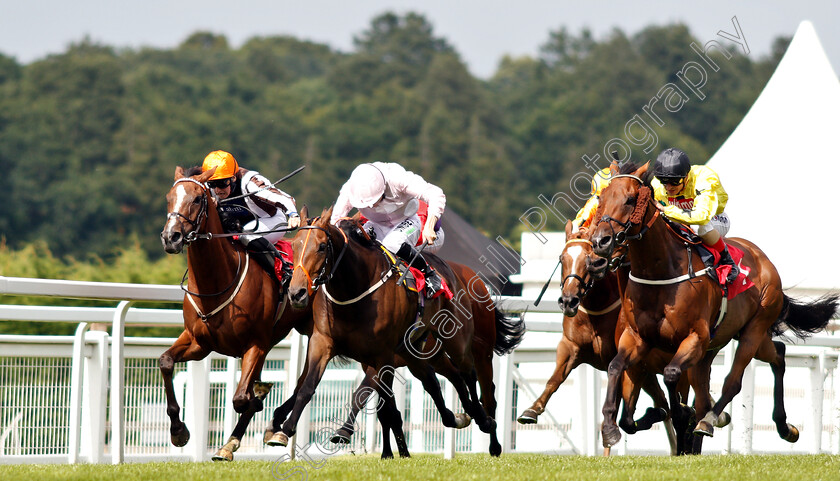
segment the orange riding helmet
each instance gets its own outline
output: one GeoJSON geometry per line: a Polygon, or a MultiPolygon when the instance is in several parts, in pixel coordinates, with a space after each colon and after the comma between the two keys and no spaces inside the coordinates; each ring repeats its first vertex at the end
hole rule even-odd
{"type": "Polygon", "coordinates": [[[205,172],[215,167],[216,170],[209,180],[225,179],[233,177],[238,172],[239,168],[238,164],[234,157],[228,152],[220,150],[216,150],[208,154],[205,158],[202,165],[202,172],[205,172]]]}

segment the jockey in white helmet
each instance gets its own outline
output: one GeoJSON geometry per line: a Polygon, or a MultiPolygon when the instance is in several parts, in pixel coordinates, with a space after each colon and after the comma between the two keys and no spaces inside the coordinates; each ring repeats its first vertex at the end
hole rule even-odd
{"type": "MultiPolygon", "coordinates": [[[[436,252],[443,245],[444,233],[437,224],[445,209],[446,197],[441,189],[395,163],[376,162],[357,166],[341,189],[333,211],[333,222],[337,223],[355,207],[367,220],[363,228],[374,235],[386,249],[408,262],[415,258],[415,247],[421,240],[428,245],[425,251],[436,252]],[[419,217],[420,200],[429,205],[425,222],[419,217]]],[[[441,278],[419,254],[411,265],[422,271],[426,277],[426,296],[432,298],[439,294],[442,287],[441,278]]]]}

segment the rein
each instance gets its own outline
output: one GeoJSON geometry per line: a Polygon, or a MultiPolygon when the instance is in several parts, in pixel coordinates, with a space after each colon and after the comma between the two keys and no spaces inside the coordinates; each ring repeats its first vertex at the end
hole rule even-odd
{"type": "Polygon", "coordinates": [[[294,271],[301,269],[309,282],[307,289],[309,295],[312,295],[321,285],[326,283],[334,274],[347,249],[349,240],[344,232],[339,229],[345,241],[340,251],[337,259],[333,261],[329,274],[326,273],[327,265],[326,261],[314,279],[313,279],[307,269],[302,262],[304,255],[309,244],[309,240],[312,230],[321,230],[327,235],[327,244],[325,256],[326,259],[332,259],[332,255],[334,250],[332,237],[327,229],[319,226],[310,225],[300,227],[300,230],[308,230],[303,249],[300,255],[300,260],[294,267],[294,271]]]}

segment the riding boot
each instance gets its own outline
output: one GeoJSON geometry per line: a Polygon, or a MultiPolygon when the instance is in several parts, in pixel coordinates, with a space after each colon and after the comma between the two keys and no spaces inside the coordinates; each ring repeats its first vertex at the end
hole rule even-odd
{"type": "Polygon", "coordinates": [[[431,299],[435,297],[439,294],[443,287],[442,280],[435,270],[431,267],[421,255],[416,255],[418,250],[406,243],[403,243],[397,252],[397,256],[406,261],[406,263],[412,262],[410,266],[418,269],[424,274],[425,278],[426,288],[424,294],[426,298],[431,299]]]}
{"type": "Polygon", "coordinates": [[[731,284],[737,277],[740,271],[738,267],[735,263],[731,256],[728,248],[724,244],[724,248],[720,252],[720,260],[718,265],[727,265],[732,266],[726,278],[726,284],[731,284]]]}
{"type": "Polygon", "coordinates": [[[266,239],[261,237],[252,240],[247,244],[246,248],[256,262],[274,278],[276,278],[275,263],[275,258],[281,258],[279,251],[266,239]]]}

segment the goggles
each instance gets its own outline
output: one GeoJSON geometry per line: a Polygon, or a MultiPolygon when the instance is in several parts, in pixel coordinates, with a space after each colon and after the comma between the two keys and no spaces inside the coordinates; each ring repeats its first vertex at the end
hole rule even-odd
{"type": "Polygon", "coordinates": [[[218,189],[223,189],[231,186],[234,180],[233,178],[228,178],[224,179],[220,179],[208,181],[207,184],[209,188],[218,189]]]}

